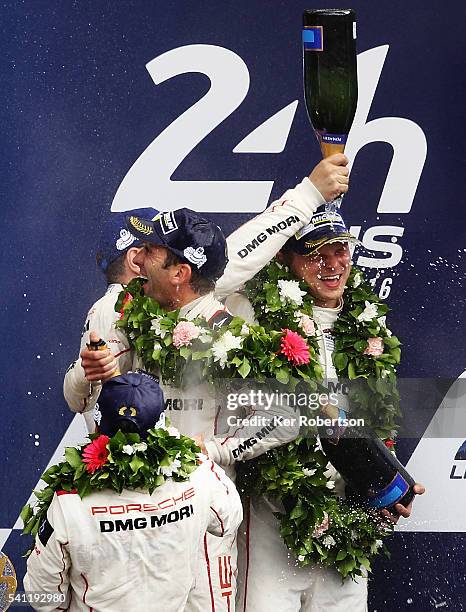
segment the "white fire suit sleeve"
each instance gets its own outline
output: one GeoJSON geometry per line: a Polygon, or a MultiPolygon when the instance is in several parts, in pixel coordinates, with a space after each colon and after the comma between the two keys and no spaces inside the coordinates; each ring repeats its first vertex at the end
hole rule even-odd
{"type": "Polygon", "coordinates": [[[47,513],[47,519],[40,525],[34,548],[27,562],[27,572],[23,580],[25,590],[50,594],[65,595],[65,602],[58,602],[41,603],[36,609],[43,611],[50,611],[67,609],[70,600],[69,589],[70,582],[69,573],[71,562],[67,546],[68,540],[65,521],[57,496],[55,495],[47,513]]]}
{"type": "MultiPolygon", "coordinates": [[[[127,336],[120,330],[115,328],[115,323],[118,319],[118,313],[113,309],[118,295],[118,290],[106,294],[92,306],[88,313],[81,340],[80,351],[84,349],[89,340],[90,331],[96,331],[107,344],[117,360],[120,372],[125,372],[131,369],[132,357],[127,336]]],[[[101,390],[101,384],[87,381],[81,363],[81,359],[79,358],[70,365],[65,376],[63,389],[65,398],[70,409],[74,412],[87,412],[95,406],[101,390]]]]}
{"type": "Polygon", "coordinates": [[[221,468],[211,460],[206,458],[205,461],[205,468],[208,472],[211,497],[210,502],[210,518],[207,531],[213,535],[221,537],[235,534],[243,518],[242,504],[238,493],[234,484],[221,468]]]}
{"type": "Polygon", "coordinates": [[[215,294],[218,299],[222,299],[240,288],[272,259],[288,239],[309,222],[311,217],[317,208],[325,202],[324,198],[307,177],[293,189],[287,190],[281,198],[274,202],[263,212],[240,227],[227,238],[228,254],[229,260],[223,275],[216,283],[215,294]]]}
{"type": "Polygon", "coordinates": [[[257,406],[250,408],[246,411],[241,408],[233,410],[228,410],[227,423],[229,427],[228,431],[205,442],[205,447],[210,459],[221,465],[230,465],[236,462],[252,459],[278,446],[288,443],[297,437],[299,433],[299,414],[289,406],[274,402],[269,408],[265,405],[257,406]]]}

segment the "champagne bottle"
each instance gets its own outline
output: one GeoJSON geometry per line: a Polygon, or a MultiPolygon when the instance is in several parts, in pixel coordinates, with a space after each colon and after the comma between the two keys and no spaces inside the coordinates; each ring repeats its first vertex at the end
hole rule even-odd
{"type": "Polygon", "coordinates": [[[317,10],[305,10],[303,16],[303,56],[305,101],[309,119],[317,136],[323,157],[343,151],[356,111],[358,90],[357,83],[356,32],[355,12],[351,9],[319,9],[317,10]]]}
{"type": "Polygon", "coordinates": [[[339,421],[334,419],[334,425],[319,427],[319,435],[323,451],[331,463],[342,476],[348,486],[361,497],[366,499],[369,506],[375,508],[392,508],[396,504],[408,505],[414,496],[413,490],[414,480],[395,456],[371,430],[365,427],[361,428],[346,427],[338,423],[344,423],[346,416],[345,411],[339,410],[339,421]]]}
{"type": "MultiPolygon", "coordinates": [[[[105,351],[109,349],[106,343],[102,338],[94,339],[90,338],[88,343],[86,345],[89,350],[94,351],[105,351]]],[[[112,375],[112,378],[120,375],[121,373],[118,367],[112,375]]],[[[91,336],[93,333],[91,331],[91,336]]]]}

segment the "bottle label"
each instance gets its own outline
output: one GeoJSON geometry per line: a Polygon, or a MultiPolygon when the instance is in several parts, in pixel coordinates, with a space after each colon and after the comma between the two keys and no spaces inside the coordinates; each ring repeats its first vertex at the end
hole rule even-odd
{"type": "Polygon", "coordinates": [[[399,501],[409,490],[409,485],[406,480],[402,477],[400,473],[397,473],[391,483],[386,487],[369,499],[369,506],[375,508],[385,508],[393,505],[399,501]]]}
{"type": "Polygon", "coordinates": [[[319,131],[319,138],[322,142],[330,144],[346,144],[348,134],[336,134],[324,133],[319,131]]]}
{"type": "Polygon", "coordinates": [[[302,30],[302,35],[303,47],[305,51],[323,51],[323,26],[307,26],[302,30]]]}

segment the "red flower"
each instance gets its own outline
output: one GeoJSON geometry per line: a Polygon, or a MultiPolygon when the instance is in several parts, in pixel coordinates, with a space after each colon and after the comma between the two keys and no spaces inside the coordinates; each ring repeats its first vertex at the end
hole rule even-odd
{"type": "Polygon", "coordinates": [[[391,448],[395,446],[395,441],[390,439],[387,439],[385,442],[385,446],[390,449],[391,448]]]}
{"type": "Polygon", "coordinates": [[[124,308],[125,304],[131,301],[132,301],[133,297],[129,292],[126,292],[122,302],[122,307],[120,311],[120,318],[121,320],[124,316],[124,308]]]}
{"type": "Polygon", "coordinates": [[[299,334],[288,329],[283,329],[284,335],[281,340],[281,349],[279,353],[284,354],[293,365],[299,365],[308,364],[310,361],[309,347],[304,339],[299,334]]]}
{"type": "Polygon", "coordinates": [[[109,441],[109,437],[105,435],[101,435],[84,448],[83,455],[83,462],[87,464],[86,469],[91,474],[104,465],[107,461],[109,453],[108,449],[106,447],[109,441]]]}

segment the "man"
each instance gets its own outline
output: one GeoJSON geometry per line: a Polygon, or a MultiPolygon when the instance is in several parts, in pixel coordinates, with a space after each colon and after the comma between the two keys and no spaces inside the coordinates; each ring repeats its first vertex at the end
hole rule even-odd
{"type": "MultiPolygon", "coordinates": [[[[286,547],[279,533],[278,522],[273,513],[280,510],[269,500],[262,498],[251,501],[246,520],[246,538],[242,538],[242,578],[238,609],[242,612],[266,612],[272,608],[289,612],[318,612],[330,610],[334,612],[362,612],[367,610],[367,581],[363,579],[342,581],[340,576],[336,571],[317,566],[300,568],[286,547]]],[[[343,306],[344,291],[352,266],[349,244],[358,242],[349,232],[340,214],[328,212],[322,207],[316,211],[308,225],[286,242],[279,256],[296,277],[305,281],[314,299],[313,314],[319,346],[319,357],[326,379],[335,381],[337,377],[332,358],[334,343],[332,329],[343,306]]],[[[408,517],[411,511],[411,504],[406,508],[397,503],[396,509],[401,516],[408,517]]],[[[420,485],[415,485],[415,492],[422,495],[424,488],[420,485]]]]}
{"type": "MultiPolygon", "coordinates": [[[[199,455],[200,464],[187,480],[177,481],[169,478],[151,493],[125,485],[121,494],[111,489],[94,491],[82,499],[74,492],[60,491],[55,494],[35,542],[35,547],[28,560],[24,584],[26,590],[52,595],[52,602],[38,605],[39,610],[93,610],[97,612],[120,612],[130,610],[160,610],[164,612],[183,612],[190,591],[195,585],[195,576],[199,560],[198,553],[205,531],[220,538],[234,536],[242,517],[241,502],[233,484],[223,471],[204,456],[199,455]],[[53,603],[53,595],[66,597],[61,604],[53,603]]],[[[119,429],[127,432],[138,433],[142,439],[147,439],[147,429],[163,427],[164,398],[158,383],[148,374],[131,372],[111,379],[104,385],[99,399],[100,433],[113,437],[119,429]]],[[[140,460],[150,464],[149,454],[134,445],[125,445],[121,452],[138,454],[140,460]]],[[[164,455],[164,447],[160,446],[160,457],[164,455]]],[[[154,442],[149,448],[154,452],[154,442]]]]}
{"type": "MultiPolygon", "coordinates": [[[[120,371],[128,371],[131,366],[131,360],[126,347],[122,345],[113,333],[114,324],[118,317],[114,310],[114,305],[122,286],[140,274],[139,267],[135,264],[134,259],[141,247],[141,242],[126,229],[126,213],[110,213],[103,226],[99,238],[96,254],[97,265],[105,276],[107,287],[105,294],[97,301],[93,305],[88,312],[82,333],[80,351],[89,343],[89,330],[96,329],[102,329],[110,331],[106,336],[107,344],[120,367],[120,371]]],[[[69,366],[65,377],[64,392],[66,401],[74,412],[83,412],[89,431],[94,431],[94,422],[91,411],[86,413],[93,390],[86,378],[79,358],[69,366]]],[[[151,219],[159,212],[151,207],[133,211],[139,216],[145,219],[151,219]]]]}

